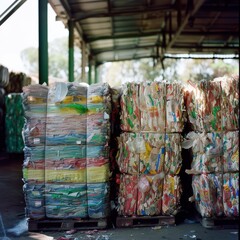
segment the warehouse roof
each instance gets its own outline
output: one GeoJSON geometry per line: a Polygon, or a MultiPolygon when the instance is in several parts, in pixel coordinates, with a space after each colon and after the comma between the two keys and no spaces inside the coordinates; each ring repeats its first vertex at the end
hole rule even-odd
{"type": "Polygon", "coordinates": [[[150,57],[158,59],[163,59],[166,54],[177,54],[181,53],[188,54],[239,54],[239,0],[67,0],[49,0],[49,2],[56,13],[58,19],[62,20],[66,26],[69,20],[74,21],[77,32],[77,36],[86,43],[89,50],[89,54],[100,64],[104,62],[145,58],[150,57]]]}

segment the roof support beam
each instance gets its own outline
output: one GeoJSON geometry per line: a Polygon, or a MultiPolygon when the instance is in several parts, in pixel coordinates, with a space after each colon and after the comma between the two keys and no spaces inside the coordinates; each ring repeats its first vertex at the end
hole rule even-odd
{"type": "Polygon", "coordinates": [[[0,14],[0,26],[11,16],[27,1],[25,0],[21,0],[19,1],[17,0],[13,2],[4,12],[0,14]]]}
{"type": "Polygon", "coordinates": [[[184,28],[187,24],[190,17],[195,14],[202,5],[203,4],[205,0],[198,0],[193,8],[192,11],[187,13],[182,23],[179,27],[177,31],[174,35],[174,36],[170,42],[168,44],[166,50],[169,50],[175,42],[182,32],[184,28]]]}
{"type": "Polygon", "coordinates": [[[39,10],[38,14],[39,22],[38,21],[39,27],[39,84],[43,84],[45,82],[47,85],[48,83],[48,11],[47,6],[48,0],[38,0],[38,10],[39,10]]]}
{"type": "Polygon", "coordinates": [[[69,82],[74,82],[74,22],[70,20],[68,22],[69,35],[68,44],[68,52],[69,50],[68,57],[68,72],[69,82]]]}

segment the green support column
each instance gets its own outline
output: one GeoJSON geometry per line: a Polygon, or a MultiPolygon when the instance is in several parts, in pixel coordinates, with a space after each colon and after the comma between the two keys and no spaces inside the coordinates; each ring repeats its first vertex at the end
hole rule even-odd
{"type": "Polygon", "coordinates": [[[88,77],[88,84],[91,85],[92,83],[92,65],[90,61],[89,60],[89,64],[88,77]]]}
{"type": "Polygon", "coordinates": [[[45,82],[47,85],[48,83],[48,17],[47,19],[48,12],[47,8],[48,0],[38,0],[39,20],[39,84],[43,84],[45,82]]]}
{"type": "Polygon", "coordinates": [[[95,83],[99,82],[98,81],[98,68],[96,64],[94,69],[95,75],[94,73],[95,77],[95,83]]]}
{"type": "Polygon", "coordinates": [[[74,82],[74,22],[70,20],[68,23],[69,35],[69,45],[68,43],[69,51],[68,64],[69,78],[69,82],[74,82]]]}

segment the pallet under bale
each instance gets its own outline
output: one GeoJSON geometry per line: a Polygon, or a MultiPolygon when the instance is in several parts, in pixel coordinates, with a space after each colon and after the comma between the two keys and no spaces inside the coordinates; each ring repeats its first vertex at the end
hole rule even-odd
{"type": "Polygon", "coordinates": [[[160,226],[175,225],[175,217],[173,216],[164,216],[160,215],[162,216],[118,216],[116,219],[116,227],[122,228],[129,227],[149,227],[160,226]]]}
{"type": "Polygon", "coordinates": [[[35,232],[44,231],[66,231],[74,229],[75,230],[86,230],[95,229],[99,230],[108,228],[109,220],[108,218],[102,218],[100,219],[38,219],[40,220],[34,219],[28,219],[27,223],[28,227],[28,231],[32,232],[37,231],[35,232]]]}

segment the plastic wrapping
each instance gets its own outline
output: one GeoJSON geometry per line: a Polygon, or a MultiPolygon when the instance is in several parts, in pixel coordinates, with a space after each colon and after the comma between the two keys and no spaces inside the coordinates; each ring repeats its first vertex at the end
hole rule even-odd
{"type": "Polygon", "coordinates": [[[30,184],[26,183],[23,187],[24,194],[26,205],[26,216],[33,219],[41,219],[45,217],[45,209],[44,204],[45,206],[44,193],[44,184],[30,184]]]}
{"type": "Polygon", "coordinates": [[[22,99],[20,94],[16,93],[11,93],[13,94],[8,94],[5,98],[6,114],[5,118],[5,122],[6,148],[7,152],[12,153],[21,153],[23,152],[24,144],[22,136],[22,129],[24,125],[24,114],[22,104],[22,99]]]}
{"type": "Polygon", "coordinates": [[[122,174],[120,177],[120,184],[119,195],[118,199],[119,205],[118,211],[119,215],[127,216],[131,216],[136,214],[137,205],[138,183],[138,176],[136,175],[132,175],[122,174]]]}
{"type": "Polygon", "coordinates": [[[188,148],[192,147],[193,154],[193,158],[191,166],[192,170],[198,173],[202,173],[221,172],[223,171],[222,156],[222,134],[220,133],[215,132],[209,133],[200,133],[190,132],[186,137],[188,140],[183,143],[183,148],[188,148]]]}
{"type": "Polygon", "coordinates": [[[222,174],[203,174],[199,175],[194,175],[192,179],[193,179],[192,183],[193,191],[195,197],[195,201],[196,207],[198,211],[201,215],[203,217],[207,217],[222,216],[223,214],[223,201],[222,180],[222,174]]]}
{"type": "Polygon", "coordinates": [[[88,211],[88,216],[91,218],[105,218],[109,215],[110,211],[109,200],[109,191],[110,191],[109,187],[109,183],[97,183],[95,184],[88,184],[87,187],[87,191],[88,211]]]}
{"type": "Polygon", "coordinates": [[[122,95],[120,101],[121,109],[122,109],[120,117],[121,123],[121,129],[124,131],[139,131],[140,129],[140,114],[138,93],[139,89],[139,84],[135,83],[128,83],[124,85],[123,86],[123,90],[122,95]]]}
{"type": "Polygon", "coordinates": [[[62,185],[54,184],[46,184],[45,188],[46,216],[50,218],[82,218],[87,217],[87,188],[86,184],[66,184],[62,185]]]}
{"type": "Polygon", "coordinates": [[[138,186],[137,207],[137,214],[140,215],[161,215],[162,200],[163,180],[161,176],[159,175],[141,175],[139,178],[138,182],[138,186]]]}
{"type": "Polygon", "coordinates": [[[224,172],[230,172],[239,171],[239,131],[229,131],[231,132],[227,132],[223,133],[223,164],[224,172]]]}
{"type": "Polygon", "coordinates": [[[139,101],[141,113],[141,130],[144,131],[151,131],[164,132],[165,130],[165,121],[166,107],[165,109],[166,101],[165,97],[166,95],[166,84],[164,84],[156,82],[143,82],[145,83],[140,83],[139,88],[139,101]]]}
{"type": "Polygon", "coordinates": [[[180,182],[180,177],[175,175],[166,175],[164,179],[163,189],[162,204],[162,214],[165,215],[175,215],[177,212],[180,206],[180,198],[182,190],[180,182]]]}
{"type": "Polygon", "coordinates": [[[235,217],[239,216],[239,173],[225,173],[223,176],[223,198],[224,214],[228,217],[235,217]]]}

